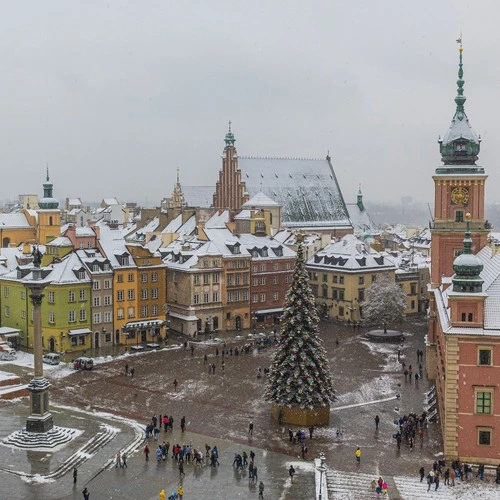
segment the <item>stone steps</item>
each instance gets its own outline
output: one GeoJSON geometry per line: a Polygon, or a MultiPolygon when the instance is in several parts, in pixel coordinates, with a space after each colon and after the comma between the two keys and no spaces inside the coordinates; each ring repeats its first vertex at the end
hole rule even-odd
{"type": "Polygon", "coordinates": [[[8,400],[17,398],[22,397],[27,397],[29,394],[29,392],[26,384],[17,383],[12,385],[3,385],[0,389],[0,399],[8,400]]]}
{"type": "MultiPolygon", "coordinates": [[[[352,472],[350,473],[345,472],[328,470],[326,474],[327,478],[327,487],[329,498],[340,499],[356,499],[373,498],[377,495],[371,490],[371,483],[373,479],[378,479],[378,476],[372,474],[352,472]]],[[[382,498],[389,500],[391,497],[391,490],[382,498]]]]}
{"type": "Polygon", "coordinates": [[[101,425],[101,430],[81,448],[46,477],[56,479],[64,475],[75,467],[77,467],[97,453],[107,443],[112,440],[117,433],[117,429],[108,425],[101,425]]]}

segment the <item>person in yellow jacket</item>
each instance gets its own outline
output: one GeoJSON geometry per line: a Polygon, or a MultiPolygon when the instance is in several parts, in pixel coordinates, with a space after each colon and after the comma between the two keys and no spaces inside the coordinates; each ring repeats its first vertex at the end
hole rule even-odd
{"type": "Polygon", "coordinates": [[[358,447],[355,453],[355,455],[358,467],[360,465],[361,457],[361,451],[359,447],[358,447]]]}
{"type": "Polygon", "coordinates": [[[182,500],[184,493],[184,489],[182,485],[183,484],[179,484],[177,491],[178,497],[179,495],[179,500],[182,500]]]}
{"type": "Polygon", "coordinates": [[[165,491],[164,489],[160,491],[159,495],[159,499],[161,500],[165,500],[166,496],[165,495],[165,491]]]}

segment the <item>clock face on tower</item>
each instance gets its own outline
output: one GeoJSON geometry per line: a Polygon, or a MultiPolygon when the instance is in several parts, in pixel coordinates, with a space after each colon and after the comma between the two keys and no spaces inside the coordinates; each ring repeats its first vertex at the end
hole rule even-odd
{"type": "Polygon", "coordinates": [[[463,205],[467,204],[469,199],[469,193],[467,188],[465,187],[456,187],[452,190],[451,195],[451,199],[452,203],[458,205],[458,204],[463,205]]]}

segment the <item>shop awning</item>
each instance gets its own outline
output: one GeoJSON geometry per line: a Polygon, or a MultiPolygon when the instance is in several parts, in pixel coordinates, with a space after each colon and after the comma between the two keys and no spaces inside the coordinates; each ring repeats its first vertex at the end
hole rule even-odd
{"type": "Polygon", "coordinates": [[[199,318],[196,316],[195,315],[187,316],[177,313],[173,312],[171,312],[170,311],[169,316],[172,317],[186,321],[198,321],[199,318]]]}
{"type": "Polygon", "coordinates": [[[70,336],[75,335],[89,334],[93,332],[90,329],[86,328],[81,328],[83,329],[79,329],[69,330],[68,334],[69,334],[70,336]]]}
{"type": "Polygon", "coordinates": [[[20,335],[20,331],[21,330],[8,327],[1,327],[0,330],[0,336],[4,336],[2,337],[7,338],[17,337],[20,335]]]}
{"type": "Polygon", "coordinates": [[[155,319],[156,320],[151,320],[135,322],[130,322],[126,324],[123,328],[128,329],[139,329],[152,328],[160,326],[165,322],[163,320],[155,319]]]}
{"type": "Polygon", "coordinates": [[[269,309],[263,310],[259,310],[255,311],[255,314],[261,315],[268,314],[278,313],[283,311],[283,307],[279,308],[269,309]]]}

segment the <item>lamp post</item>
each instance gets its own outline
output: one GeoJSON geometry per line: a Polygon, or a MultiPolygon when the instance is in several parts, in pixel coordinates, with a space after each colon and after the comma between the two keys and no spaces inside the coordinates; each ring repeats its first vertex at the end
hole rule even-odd
{"type": "Polygon", "coordinates": [[[256,323],[257,317],[255,313],[253,313],[252,316],[252,322],[253,334],[257,333],[256,332],[256,323]]]}
{"type": "Polygon", "coordinates": [[[325,456],[323,452],[319,453],[320,464],[317,468],[317,469],[320,473],[319,495],[319,500],[322,500],[323,484],[323,474],[326,473],[327,469],[325,465],[324,464],[325,460],[325,456]]]}

